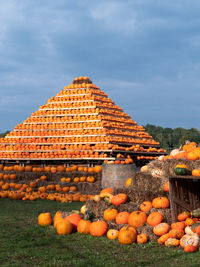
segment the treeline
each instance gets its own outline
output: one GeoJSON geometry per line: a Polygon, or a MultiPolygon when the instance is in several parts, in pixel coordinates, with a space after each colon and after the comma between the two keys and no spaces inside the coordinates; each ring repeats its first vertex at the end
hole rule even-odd
{"type": "Polygon", "coordinates": [[[6,136],[9,132],[9,131],[4,132],[6,133],[0,133],[0,138],[2,138],[6,136]]]}
{"type": "Polygon", "coordinates": [[[171,128],[164,128],[160,126],[150,125],[152,124],[148,124],[144,126],[145,130],[157,141],[160,142],[162,148],[164,148],[168,151],[172,150],[173,148],[177,148],[184,144],[186,140],[193,141],[197,143],[198,145],[200,142],[200,132],[199,130],[195,128],[187,129],[181,128],[181,127],[173,129],[171,128]]]}

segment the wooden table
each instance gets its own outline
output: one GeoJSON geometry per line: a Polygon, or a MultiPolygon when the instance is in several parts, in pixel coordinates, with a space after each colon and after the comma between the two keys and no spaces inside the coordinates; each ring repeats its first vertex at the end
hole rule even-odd
{"type": "Polygon", "coordinates": [[[175,175],[170,177],[169,178],[169,195],[171,211],[172,221],[173,222],[177,221],[177,215],[185,210],[190,211],[194,210],[195,209],[200,208],[200,176],[180,175],[182,176],[175,175]]]}

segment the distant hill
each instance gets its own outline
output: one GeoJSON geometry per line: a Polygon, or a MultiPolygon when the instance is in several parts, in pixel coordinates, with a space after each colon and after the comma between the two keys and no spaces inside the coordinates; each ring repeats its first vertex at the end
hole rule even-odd
{"type": "Polygon", "coordinates": [[[180,128],[171,129],[173,128],[164,128],[160,126],[150,125],[152,124],[148,124],[144,126],[145,130],[157,141],[160,142],[162,148],[164,148],[168,151],[172,150],[173,148],[177,148],[184,144],[186,140],[188,140],[196,142],[197,144],[200,143],[200,132],[198,129],[194,128],[188,129],[180,128]]]}

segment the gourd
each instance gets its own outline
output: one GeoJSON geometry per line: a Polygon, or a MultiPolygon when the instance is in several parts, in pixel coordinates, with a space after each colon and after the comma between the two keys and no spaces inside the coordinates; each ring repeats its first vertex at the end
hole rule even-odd
{"type": "Polygon", "coordinates": [[[177,175],[184,175],[188,174],[188,167],[184,164],[179,164],[181,165],[176,165],[174,169],[174,173],[177,175]]]}
{"type": "Polygon", "coordinates": [[[196,247],[199,246],[199,242],[200,240],[197,234],[193,234],[189,235],[190,234],[185,234],[180,240],[180,246],[184,248],[187,245],[191,245],[196,247]]]}

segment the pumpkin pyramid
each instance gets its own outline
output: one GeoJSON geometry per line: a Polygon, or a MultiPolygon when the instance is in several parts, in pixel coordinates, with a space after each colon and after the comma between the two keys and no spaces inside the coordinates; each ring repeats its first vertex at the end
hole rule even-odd
{"type": "Polygon", "coordinates": [[[110,159],[115,159],[116,153],[125,153],[136,155],[138,159],[149,156],[156,158],[159,154],[163,154],[164,150],[159,148],[159,143],[153,140],[153,138],[144,130],[143,126],[139,126],[136,122],[109,98],[99,87],[95,86],[88,77],[80,77],[75,79],[72,83],[59,92],[56,96],[49,99],[46,104],[42,106],[27,119],[22,123],[18,125],[4,138],[0,138],[0,159],[4,160],[47,160],[54,159],[58,160],[63,159],[67,160],[78,159],[88,159],[92,160],[97,159],[101,160],[110,159]]]}

